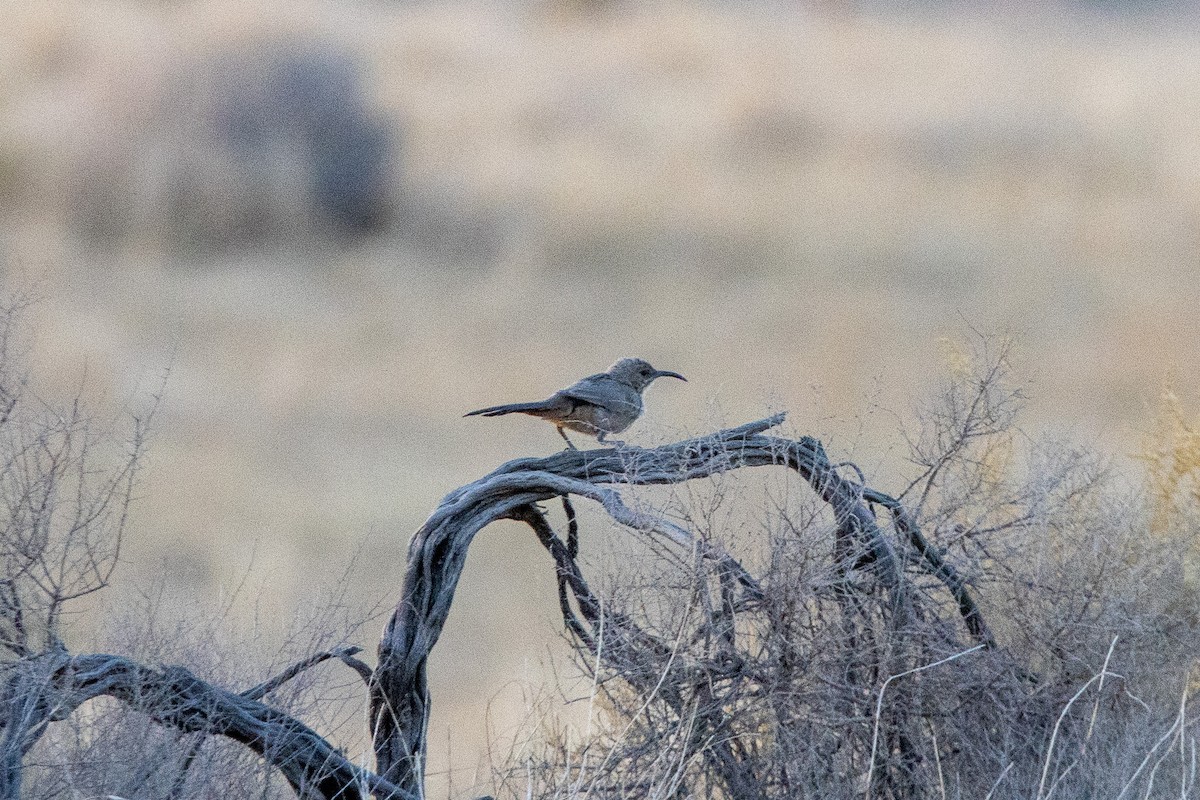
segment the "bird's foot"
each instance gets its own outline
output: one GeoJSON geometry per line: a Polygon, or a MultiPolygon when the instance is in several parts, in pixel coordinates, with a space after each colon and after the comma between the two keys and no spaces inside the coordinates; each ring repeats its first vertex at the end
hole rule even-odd
{"type": "Polygon", "coordinates": [[[562,428],[558,426],[557,430],[559,434],[565,441],[568,449],[573,451],[578,449],[574,444],[567,436],[562,428]]]}
{"type": "Polygon", "coordinates": [[[616,449],[622,448],[626,446],[625,442],[618,440],[613,440],[607,439],[607,432],[603,431],[599,431],[596,436],[597,442],[600,444],[610,446],[616,449]]]}

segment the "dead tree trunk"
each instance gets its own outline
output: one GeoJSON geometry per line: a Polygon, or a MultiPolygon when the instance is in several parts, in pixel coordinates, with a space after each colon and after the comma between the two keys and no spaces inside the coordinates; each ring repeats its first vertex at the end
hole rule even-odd
{"type": "MultiPolygon", "coordinates": [[[[764,435],[764,431],[783,422],[783,413],[757,422],[653,449],[630,447],[561,452],[545,458],[518,459],[448,494],[411,540],[401,598],[380,642],[378,663],[371,686],[371,716],[378,774],[414,795],[422,790],[429,702],[426,662],[442,631],[473,537],[488,524],[501,519],[518,519],[531,524],[558,564],[564,619],[571,627],[573,614],[565,593],[568,585],[585,618],[599,613],[569,550],[559,542],[533,504],[557,497],[579,496],[598,502],[617,523],[694,549],[737,585],[741,598],[726,598],[729,605],[761,599],[758,581],[724,550],[669,521],[627,507],[613,486],[681,483],[744,467],[785,466],[797,472],[833,510],[838,537],[862,569],[868,569],[886,591],[893,629],[903,633],[913,621],[914,596],[904,572],[904,561],[915,561],[944,583],[954,595],[971,636],[990,647],[992,636],[959,577],[929,548],[916,547],[914,557],[903,557],[876,521],[868,503],[888,506],[909,539],[924,542],[916,525],[895,499],[842,477],[818,441],[808,436],[795,441],[764,435]]],[[[894,714],[893,740],[900,743],[900,760],[907,740],[900,714],[894,714]]],[[[909,666],[901,649],[887,668],[897,675],[909,666]]],[[[573,630],[586,636],[585,626],[575,619],[573,630]]],[[[732,752],[718,757],[736,761],[732,752]]]]}

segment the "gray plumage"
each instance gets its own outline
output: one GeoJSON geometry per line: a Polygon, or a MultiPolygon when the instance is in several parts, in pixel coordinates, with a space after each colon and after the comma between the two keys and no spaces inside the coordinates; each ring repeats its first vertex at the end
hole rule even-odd
{"type": "Polygon", "coordinates": [[[642,393],[657,377],[672,377],[687,381],[682,375],[674,372],[658,370],[642,359],[624,358],[614,363],[607,371],[586,377],[542,401],[494,406],[470,412],[464,416],[498,416],[513,413],[522,413],[551,421],[571,448],[575,448],[563,429],[568,429],[594,436],[603,444],[607,435],[625,431],[643,412],[642,393]]]}

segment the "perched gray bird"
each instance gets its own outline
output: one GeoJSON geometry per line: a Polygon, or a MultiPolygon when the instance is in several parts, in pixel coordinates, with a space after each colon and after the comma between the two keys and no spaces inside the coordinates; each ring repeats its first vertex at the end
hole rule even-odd
{"type": "Polygon", "coordinates": [[[498,416],[513,413],[523,413],[551,421],[571,449],[576,448],[563,429],[567,429],[595,436],[603,444],[607,435],[623,432],[643,413],[642,392],[658,377],[671,377],[686,381],[682,375],[674,372],[658,370],[642,359],[624,358],[614,363],[606,372],[588,376],[542,401],[495,406],[470,412],[464,416],[498,416]]]}

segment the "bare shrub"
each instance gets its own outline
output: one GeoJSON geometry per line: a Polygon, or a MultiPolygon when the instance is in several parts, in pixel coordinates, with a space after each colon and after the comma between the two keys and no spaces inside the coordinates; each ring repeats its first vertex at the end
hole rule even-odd
{"type": "Polygon", "coordinates": [[[858,490],[892,535],[910,598],[889,589],[874,555],[845,538],[846,518],[779,490],[747,512],[745,492],[730,490],[739,473],[702,497],[683,489],[658,507],[704,540],[733,552],[762,551],[761,599],[738,596],[719,563],[685,553],[628,564],[600,596],[587,586],[568,547],[578,524],[569,520],[563,539],[548,528],[541,535],[558,564],[567,632],[581,671],[593,681],[587,734],[561,730],[526,744],[523,760],[500,768],[496,779],[505,796],[755,798],[1149,796],[1168,779],[1179,796],[1194,796],[1194,727],[1185,710],[1197,685],[1189,675],[1197,653],[1194,615],[1177,613],[1191,596],[1181,554],[1190,553],[1196,530],[1184,524],[1150,536],[1152,514],[1122,475],[1086,449],[1030,438],[1015,426],[1022,394],[1012,386],[1006,345],[980,338],[973,350],[956,352],[948,384],[918,414],[919,433],[909,437],[917,475],[894,500],[866,485],[858,490]],[[963,577],[988,624],[979,631],[947,574],[963,577]]]}
{"type": "Polygon", "coordinates": [[[326,593],[314,592],[312,609],[301,610],[293,639],[265,661],[250,642],[231,642],[224,619],[166,621],[152,608],[124,608],[110,618],[108,636],[92,633],[88,645],[107,639],[115,653],[72,654],[66,620],[79,601],[107,587],[115,570],[157,397],[152,395],[142,412],[129,412],[127,437],[88,414],[78,399],[62,406],[42,399],[29,389],[17,340],[24,303],[14,300],[0,310],[0,611],[0,797],[112,796],[158,798],[303,795],[354,798],[370,792],[399,799],[410,797],[363,769],[300,720],[306,719],[334,730],[361,716],[370,668],[353,657],[361,649],[345,645],[375,613],[351,608],[345,599],[349,572],[326,593]],[[337,676],[310,669],[334,658],[354,669],[337,676]],[[221,687],[246,685],[240,692],[221,687]]]}
{"type": "Polygon", "coordinates": [[[132,416],[128,439],[120,443],[86,413],[79,401],[54,407],[28,392],[16,339],[23,301],[17,300],[0,309],[0,555],[3,559],[3,576],[0,580],[0,645],[10,658],[22,658],[62,646],[60,623],[66,604],[105,588],[115,569],[137,472],[145,448],[147,424],[153,413],[153,403],[142,416],[132,416]]]}
{"type": "MultiPolygon", "coordinates": [[[[515,460],[448,494],[410,542],[402,592],[383,634],[374,670],[345,643],[371,614],[351,612],[336,591],[303,614],[302,634],[265,666],[237,644],[224,659],[214,644],[223,621],[176,631],[128,623],[122,627],[140,657],[70,653],[62,623],[71,604],[104,588],[113,575],[154,401],[119,440],[73,404],[61,409],[29,393],[12,348],[16,303],[0,313],[0,535],[4,564],[0,587],[0,796],[209,797],[239,795],[410,799],[422,796],[430,701],[426,672],[475,534],[495,520],[514,519],[531,527],[555,567],[561,616],[589,689],[586,731],[557,727],[495,776],[500,795],[525,797],[712,798],[1116,797],[1195,794],[1194,724],[1188,712],[1198,679],[1190,570],[1196,519],[1173,491],[1167,516],[1109,465],[1085,450],[1026,437],[1015,424],[1021,394],[1010,387],[1006,348],[981,339],[973,353],[955,352],[951,380],[919,415],[919,433],[910,436],[915,477],[895,497],[875,487],[853,462],[834,463],[819,440],[768,435],[784,415],[653,448],[605,448],[515,460]],[[591,502],[646,543],[649,555],[592,584],[579,563],[580,522],[571,497],[591,502]],[[337,731],[358,714],[366,698],[376,774],[309,726],[337,731]],[[311,669],[336,658],[357,673],[350,684],[311,669]],[[783,466],[762,489],[748,489],[747,468],[783,466]],[[565,515],[554,523],[540,503],[557,498],[565,515]]],[[[1176,464],[1190,464],[1187,447],[1172,449],[1176,464]]]]}

